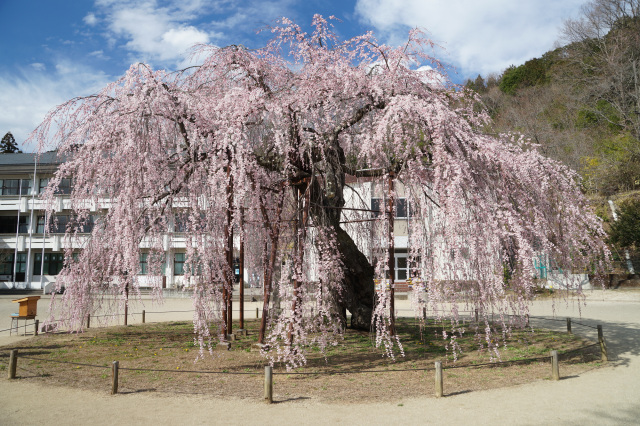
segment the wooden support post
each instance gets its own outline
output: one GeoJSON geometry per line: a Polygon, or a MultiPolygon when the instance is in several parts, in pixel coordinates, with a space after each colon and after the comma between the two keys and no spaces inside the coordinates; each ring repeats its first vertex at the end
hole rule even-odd
{"type": "Polygon", "coordinates": [[[146,320],[146,311],[144,310],[142,310],[142,323],[145,324],[146,320]]]}
{"type": "Polygon", "coordinates": [[[117,361],[113,361],[112,366],[112,387],[111,394],[113,395],[118,393],[118,380],[119,362],[117,361]]]}
{"type": "Polygon", "coordinates": [[[239,272],[239,329],[245,329],[244,320],[244,256],[245,256],[244,249],[244,209],[242,206],[240,209],[240,217],[241,235],[239,251],[239,266],[238,264],[239,272]]]}
{"type": "Polygon", "coordinates": [[[271,404],[273,401],[273,389],[272,370],[272,366],[265,366],[265,375],[264,392],[264,396],[265,402],[271,404]]]}
{"type": "Polygon", "coordinates": [[[256,319],[260,318],[259,317],[259,308],[256,308],[256,319]]]}
{"type": "Polygon", "coordinates": [[[232,305],[234,277],[234,272],[233,263],[234,259],[233,252],[234,247],[233,242],[233,215],[232,211],[233,207],[233,187],[234,183],[230,165],[230,157],[228,157],[229,165],[227,168],[227,175],[228,183],[226,188],[227,204],[225,231],[227,238],[227,244],[225,250],[227,265],[227,271],[224,284],[223,297],[223,309],[224,329],[222,333],[224,336],[232,334],[232,305]]]}
{"type": "Polygon", "coordinates": [[[603,335],[602,326],[597,324],[598,340],[600,345],[601,351],[601,360],[605,362],[609,361],[608,360],[608,357],[605,339],[604,339],[603,335]]]}
{"type": "Polygon", "coordinates": [[[560,378],[559,371],[558,358],[558,354],[556,350],[552,350],[554,351],[551,351],[551,357],[552,375],[552,379],[555,380],[559,380],[560,378]]]}
{"type": "Polygon", "coordinates": [[[17,366],[18,350],[14,349],[10,351],[10,356],[8,372],[8,379],[15,379],[16,375],[17,366]]]}
{"type": "Polygon", "coordinates": [[[37,336],[38,336],[39,326],[39,320],[36,319],[35,322],[34,335],[37,336]]]}
{"type": "Polygon", "coordinates": [[[90,327],[90,314],[88,314],[87,317],[87,321],[86,328],[89,329],[90,327]]]}
{"type": "Polygon", "coordinates": [[[439,398],[443,396],[443,377],[442,364],[440,361],[436,361],[435,364],[435,396],[439,398]]]}
{"type": "Polygon", "coordinates": [[[124,325],[127,326],[128,324],[128,302],[129,288],[128,281],[125,287],[125,298],[124,317],[124,325]]]}
{"type": "Polygon", "coordinates": [[[389,260],[388,258],[390,302],[389,310],[390,318],[389,331],[390,335],[395,336],[396,332],[395,327],[395,285],[394,281],[395,277],[395,253],[394,230],[394,212],[395,202],[393,194],[393,180],[394,176],[393,172],[389,172],[388,179],[388,192],[389,196],[387,202],[388,240],[389,260]]]}
{"type": "Polygon", "coordinates": [[[572,334],[572,331],[571,318],[569,317],[566,318],[567,326],[567,330],[568,334],[572,334]]]}
{"type": "Polygon", "coordinates": [[[475,323],[477,324],[479,319],[478,310],[479,309],[475,309],[475,323]]]}

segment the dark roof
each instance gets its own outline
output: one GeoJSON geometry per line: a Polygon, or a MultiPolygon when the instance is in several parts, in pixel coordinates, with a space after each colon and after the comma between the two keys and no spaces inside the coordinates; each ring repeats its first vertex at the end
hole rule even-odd
{"type": "Polygon", "coordinates": [[[39,155],[36,153],[8,153],[0,154],[0,166],[28,165],[33,166],[37,156],[38,158],[38,164],[47,165],[59,165],[62,161],[58,156],[56,151],[49,151],[39,155]]]}

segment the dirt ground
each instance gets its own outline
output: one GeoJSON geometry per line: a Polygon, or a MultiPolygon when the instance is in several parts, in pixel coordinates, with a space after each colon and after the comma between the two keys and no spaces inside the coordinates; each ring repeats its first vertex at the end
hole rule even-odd
{"type": "MultiPolygon", "coordinates": [[[[611,362],[594,370],[574,373],[560,367],[561,381],[545,380],[519,385],[506,381],[505,387],[478,391],[475,384],[456,384],[455,371],[445,371],[445,398],[432,398],[433,377],[425,376],[424,394],[405,395],[392,389],[376,388],[374,382],[364,382],[357,378],[351,385],[369,389],[375,397],[369,402],[350,403],[346,397],[329,402],[303,395],[285,395],[276,378],[274,389],[275,404],[267,405],[257,399],[232,397],[221,399],[211,395],[155,392],[141,389],[112,396],[103,391],[85,391],[70,387],[46,386],[25,378],[12,381],[0,377],[0,424],[173,424],[177,423],[202,424],[291,424],[296,423],[319,424],[331,423],[374,424],[404,423],[413,424],[459,424],[464,423],[491,424],[637,424],[640,417],[639,387],[640,379],[640,292],[636,290],[618,290],[604,292],[596,291],[589,295],[586,307],[561,303],[553,307],[549,300],[534,302],[532,314],[543,317],[553,316],[578,318],[582,313],[581,323],[603,325],[611,362]]],[[[188,309],[190,301],[176,299],[160,310],[188,309]]],[[[574,325],[574,331],[593,339],[593,330],[574,325]]],[[[19,339],[1,334],[0,345],[9,345],[19,339]]],[[[5,318],[6,305],[12,305],[0,296],[0,319],[5,318]]],[[[565,328],[563,321],[548,321],[550,327],[565,328]]],[[[190,319],[190,314],[180,311],[181,320],[190,319]]]]}

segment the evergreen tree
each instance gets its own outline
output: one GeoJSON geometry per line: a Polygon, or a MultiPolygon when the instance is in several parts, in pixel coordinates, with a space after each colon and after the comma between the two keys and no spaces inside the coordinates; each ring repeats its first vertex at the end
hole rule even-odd
{"type": "Polygon", "coordinates": [[[0,143],[0,153],[20,153],[22,152],[18,147],[14,137],[10,131],[5,134],[0,143]]]}

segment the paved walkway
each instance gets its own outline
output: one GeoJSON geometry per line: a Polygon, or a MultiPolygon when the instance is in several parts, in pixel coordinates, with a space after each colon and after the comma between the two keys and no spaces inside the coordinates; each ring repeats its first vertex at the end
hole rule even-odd
{"type": "MultiPolygon", "coordinates": [[[[577,425],[594,424],[640,424],[640,290],[616,290],[606,292],[596,291],[590,295],[587,306],[582,308],[582,323],[602,324],[608,345],[611,361],[608,366],[573,377],[567,377],[558,382],[542,381],[520,386],[485,391],[464,393],[439,399],[420,397],[399,401],[389,394],[390,402],[358,405],[323,404],[310,400],[277,403],[269,406],[258,401],[238,400],[216,400],[201,396],[185,396],[165,397],[142,393],[111,396],[106,393],[89,392],[66,388],[55,388],[5,379],[5,371],[0,378],[0,424],[24,425],[35,424],[83,424],[155,424],[323,424],[330,423],[353,424],[516,424],[520,425],[555,424],[577,425]]],[[[548,300],[534,303],[532,315],[551,316],[554,310],[548,300]]],[[[554,309],[559,317],[578,317],[578,306],[561,304],[554,309]]],[[[188,301],[169,300],[169,306],[188,306],[188,301]]],[[[0,319],[4,314],[5,300],[0,296],[0,319]]],[[[574,332],[582,333],[582,329],[574,325],[574,332]]]]}

